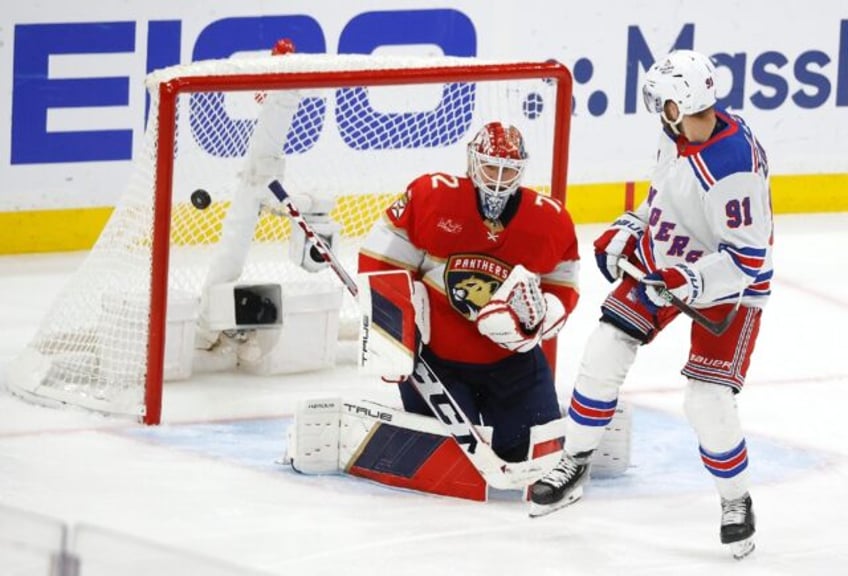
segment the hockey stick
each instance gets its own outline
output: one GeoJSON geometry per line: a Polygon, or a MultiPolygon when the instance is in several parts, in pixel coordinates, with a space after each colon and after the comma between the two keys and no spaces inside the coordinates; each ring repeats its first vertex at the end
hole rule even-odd
{"type": "MultiPolygon", "coordinates": [[[[741,298],[737,300],[736,305],[721,321],[713,321],[675,296],[668,290],[664,287],[658,289],[659,295],[677,309],[684,314],[716,336],[723,334],[732,323],[737,313],[741,302],[741,298]]],[[[624,258],[620,258],[617,263],[619,268],[637,281],[641,282],[646,275],[644,272],[624,258]]]]}
{"type": "MultiPolygon", "coordinates": [[[[524,488],[544,475],[551,468],[545,464],[549,459],[545,457],[521,462],[506,462],[499,457],[481,435],[429,365],[419,355],[410,379],[435,416],[454,439],[472,464],[492,487],[499,489],[509,489],[524,488]]],[[[321,237],[315,234],[279,181],[275,180],[268,185],[271,191],[283,205],[288,215],[303,231],[308,239],[342,282],[354,298],[358,298],[358,287],[353,279],[326,245],[321,237]]]]}
{"type": "Polygon", "coordinates": [[[358,298],[358,288],[356,284],[321,238],[314,232],[309,224],[294,204],[291,198],[277,179],[268,184],[271,191],[283,205],[290,218],[299,226],[318,253],[336,274],[354,298],[358,298]]]}

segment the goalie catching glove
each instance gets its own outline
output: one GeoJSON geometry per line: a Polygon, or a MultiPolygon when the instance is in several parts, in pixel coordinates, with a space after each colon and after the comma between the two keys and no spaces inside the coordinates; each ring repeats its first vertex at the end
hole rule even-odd
{"type": "Polygon", "coordinates": [[[519,264],[512,271],[487,304],[480,309],[476,321],[478,331],[500,346],[515,352],[524,353],[534,348],[539,342],[554,337],[565,323],[567,312],[562,302],[554,295],[542,292],[538,275],[532,273],[519,264]]]}

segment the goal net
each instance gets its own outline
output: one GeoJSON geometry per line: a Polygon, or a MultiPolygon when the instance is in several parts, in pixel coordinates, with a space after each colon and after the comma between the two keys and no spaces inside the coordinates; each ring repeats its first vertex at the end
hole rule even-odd
{"type": "MultiPolygon", "coordinates": [[[[268,182],[279,179],[305,215],[333,233],[333,249],[348,271],[355,272],[358,246],[377,218],[417,175],[430,172],[466,173],[466,144],[483,124],[495,120],[519,126],[531,156],[523,184],[564,200],[571,101],[571,76],[565,66],[556,62],[483,61],[475,58],[286,54],[197,62],[156,71],[147,77],[150,105],[144,144],[135,159],[130,182],[93,249],[47,314],[35,338],[11,366],[7,379],[11,391],[41,403],[66,403],[155,423],[160,421],[163,377],[167,377],[166,350],[178,344],[168,328],[175,318],[195,323],[202,307],[205,286],[222,281],[279,284],[286,295],[311,294],[340,289],[338,280],[330,269],[306,269],[291,248],[297,233],[268,189],[268,182]]],[[[339,313],[339,336],[355,338],[358,315],[355,301],[345,292],[339,313]]]]}

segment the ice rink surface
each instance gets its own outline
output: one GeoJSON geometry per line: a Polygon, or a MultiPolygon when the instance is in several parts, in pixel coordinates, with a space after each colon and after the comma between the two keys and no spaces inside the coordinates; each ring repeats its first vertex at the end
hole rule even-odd
{"type": "MultiPolygon", "coordinates": [[[[0,392],[0,506],[31,512],[78,528],[88,526],[244,569],[244,573],[330,575],[662,575],[848,575],[848,552],[843,531],[848,527],[848,337],[848,214],[779,216],[775,223],[775,280],[745,389],[738,399],[749,448],[752,493],[758,524],[756,552],[741,562],[734,561],[718,539],[720,508],[711,480],[699,461],[697,443],[682,414],[683,365],[688,343],[688,320],[680,318],[650,346],[642,349],[620,397],[633,409],[632,465],[624,476],[590,483],[583,500],[550,516],[531,520],[517,494],[500,493],[484,504],[401,491],[346,476],[306,477],[274,463],[283,453],[291,413],[298,400],[329,395],[399,404],[393,386],[358,376],[349,349],[342,349],[337,369],[298,376],[262,377],[225,374],[166,385],[162,426],[148,427],[73,410],[37,407],[0,392]]],[[[84,254],[0,257],[0,370],[29,342],[53,298],[84,254]]],[[[581,243],[581,302],[559,339],[558,382],[562,399],[568,399],[584,341],[595,323],[607,286],[594,266],[590,243],[603,227],[578,226],[581,243]]],[[[126,564],[113,574],[167,574],[114,544],[91,545],[98,553],[114,555],[126,564]]],[[[15,525],[0,526],[0,574],[9,534],[15,525]]],[[[188,574],[174,563],[173,574],[188,574]]]]}

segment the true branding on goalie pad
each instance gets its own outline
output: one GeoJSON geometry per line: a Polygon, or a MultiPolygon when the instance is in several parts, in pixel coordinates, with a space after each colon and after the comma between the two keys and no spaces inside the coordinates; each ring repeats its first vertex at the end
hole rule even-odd
{"type": "Polygon", "coordinates": [[[419,339],[425,344],[429,339],[429,314],[426,290],[421,282],[413,282],[411,274],[406,271],[387,271],[359,275],[358,281],[361,315],[358,362],[361,373],[391,378],[405,377],[412,373],[419,339]]]}
{"type": "MultiPolygon", "coordinates": [[[[288,434],[288,442],[283,462],[304,474],[336,474],[342,472],[391,486],[453,497],[482,501],[487,500],[489,486],[455,441],[435,418],[405,412],[368,401],[350,401],[339,398],[322,398],[301,401],[288,434]]],[[[622,474],[629,464],[629,445],[630,423],[628,411],[621,409],[611,423],[597,452],[594,473],[599,476],[612,476],[622,474]]],[[[531,428],[530,458],[553,465],[558,461],[563,444],[564,418],[531,428]]],[[[491,428],[479,427],[484,438],[490,438],[491,428]]]]}
{"type": "Polygon", "coordinates": [[[283,461],[299,472],[307,474],[333,474],[342,472],[396,487],[484,502],[487,497],[487,486],[481,475],[471,464],[451,437],[445,434],[440,424],[433,418],[407,413],[366,401],[359,402],[345,401],[338,397],[303,401],[289,430],[287,449],[283,461]]]}

